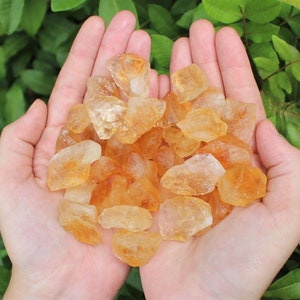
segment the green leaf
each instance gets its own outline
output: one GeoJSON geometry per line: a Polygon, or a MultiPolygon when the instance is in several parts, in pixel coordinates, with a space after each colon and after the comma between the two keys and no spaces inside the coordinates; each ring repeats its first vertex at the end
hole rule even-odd
{"type": "Polygon", "coordinates": [[[0,46],[0,80],[3,80],[5,78],[6,74],[6,58],[5,53],[2,46],[1,48],[0,46]]]}
{"type": "Polygon", "coordinates": [[[292,87],[289,76],[288,76],[286,72],[280,72],[275,75],[277,77],[278,85],[283,89],[289,94],[292,92],[292,87]]]}
{"type": "Polygon", "coordinates": [[[178,36],[179,32],[179,28],[176,24],[175,21],[169,11],[163,7],[159,5],[154,4],[150,4],[148,5],[149,17],[152,25],[156,31],[160,34],[165,35],[170,38],[175,38],[178,36]]]}
{"type": "Polygon", "coordinates": [[[248,0],[246,1],[245,10],[245,17],[251,21],[262,24],[267,23],[273,20],[279,15],[281,8],[281,6],[279,2],[272,0],[248,0]]]}
{"type": "Polygon", "coordinates": [[[51,10],[54,12],[70,10],[78,7],[83,4],[87,0],[51,0],[51,10]]]}
{"type": "Polygon", "coordinates": [[[105,22],[105,23],[107,27],[113,17],[116,13],[122,10],[128,10],[132,12],[136,17],[136,28],[139,28],[139,24],[137,12],[134,3],[130,0],[102,0],[99,2],[98,15],[102,17],[105,22]]]}
{"type": "Polygon", "coordinates": [[[200,3],[197,7],[194,12],[193,18],[193,22],[194,21],[201,19],[205,19],[210,21],[214,25],[218,23],[218,21],[214,19],[206,13],[206,11],[204,7],[203,3],[200,3]]]}
{"type": "Polygon", "coordinates": [[[294,33],[296,33],[299,38],[300,34],[300,14],[298,15],[297,15],[289,19],[288,22],[289,26],[290,26],[294,33]]]}
{"type": "Polygon", "coordinates": [[[29,70],[24,70],[21,74],[21,79],[26,86],[36,93],[47,96],[50,95],[56,79],[55,75],[48,74],[42,71],[37,70],[33,70],[27,69],[29,70]]]}
{"type": "Polygon", "coordinates": [[[269,42],[265,42],[263,43],[255,43],[251,44],[248,48],[248,51],[252,59],[256,57],[265,57],[270,59],[277,63],[279,63],[279,61],[278,56],[271,43],[269,42]]]}
{"type": "Polygon", "coordinates": [[[6,95],[5,111],[6,121],[9,123],[14,121],[24,114],[25,112],[25,101],[22,88],[21,88],[19,84],[15,83],[8,91],[6,95]]]}
{"type": "Polygon", "coordinates": [[[155,34],[151,34],[152,45],[151,48],[151,55],[154,62],[155,69],[157,70],[159,74],[166,73],[164,74],[169,74],[169,68],[172,49],[173,45],[173,41],[169,38],[163,35],[155,34]]]}
{"type": "Polygon", "coordinates": [[[265,24],[258,24],[253,22],[249,22],[245,24],[247,38],[255,42],[256,43],[266,42],[271,40],[273,35],[277,34],[280,28],[280,27],[275,25],[271,23],[265,24]]]}
{"type": "Polygon", "coordinates": [[[21,20],[21,18],[25,0],[1,0],[0,3],[0,34],[10,34],[14,32],[17,28],[21,20]]]}
{"type": "Polygon", "coordinates": [[[40,27],[45,16],[45,15],[47,8],[47,0],[27,0],[25,1],[25,5],[24,7],[20,25],[30,36],[34,36],[40,27]]]}
{"type": "Polygon", "coordinates": [[[180,16],[184,14],[186,12],[192,9],[196,8],[197,4],[197,0],[188,0],[190,1],[182,0],[176,0],[171,9],[171,13],[172,15],[176,15],[180,16]]]}
{"type": "Polygon", "coordinates": [[[281,58],[286,61],[291,61],[296,60],[299,55],[299,51],[294,47],[291,45],[290,45],[283,40],[278,37],[279,36],[273,35],[272,38],[273,45],[275,49],[281,58]]]}
{"type": "Polygon", "coordinates": [[[292,63],[291,67],[291,71],[294,77],[300,82],[300,54],[298,57],[298,61],[294,63],[292,63]]]}
{"type": "Polygon", "coordinates": [[[212,18],[221,22],[227,24],[238,21],[238,20],[242,19],[243,16],[241,10],[241,1],[239,0],[203,0],[203,4],[207,14],[212,17],[212,18]]]}
{"type": "Polygon", "coordinates": [[[11,275],[11,271],[1,266],[0,267],[0,293],[2,294],[6,291],[11,275]]]}
{"type": "Polygon", "coordinates": [[[279,1],[293,6],[299,9],[300,9],[300,4],[299,0],[279,0],[279,1]]]}
{"type": "Polygon", "coordinates": [[[257,57],[253,58],[253,62],[254,62],[257,68],[258,72],[262,79],[264,79],[269,76],[275,72],[279,69],[279,65],[278,62],[272,60],[272,59],[264,57],[257,57]]]}
{"type": "Polygon", "coordinates": [[[189,29],[193,21],[193,18],[195,9],[193,9],[186,11],[180,18],[176,23],[179,26],[186,29],[189,29]]]}
{"type": "Polygon", "coordinates": [[[22,33],[14,33],[5,39],[3,46],[3,49],[7,58],[9,58],[15,55],[16,54],[28,45],[30,41],[29,37],[26,34],[22,33]]]}

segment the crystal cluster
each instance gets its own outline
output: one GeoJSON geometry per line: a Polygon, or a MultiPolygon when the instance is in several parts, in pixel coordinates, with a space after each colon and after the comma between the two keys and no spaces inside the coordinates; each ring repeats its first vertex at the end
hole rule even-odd
{"type": "Polygon", "coordinates": [[[146,264],[157,251],[162,241],[171,240],[184,242],[207,231],[230,213],[234,206],[247,206],[264,196],[266,191],[266,177],[262,171],[251,164],[252,151],[249,142],[254,130],[256,109],[255,105],[226,98],[220,89],[209,86],[205,73],[195,64],[188,66],[173,73],[171,77],[172,91],[168,92],[163,99],[150,97],[150,63],[134,54],[124,54],[108,60],[107,65],[111,75],[107,77],[101,76],[92,76],[87,83],[87,91],[88,99],[84,103],[75,105],[71,108],[66,124],[61,130],[57,139],[56,152],[49,164],[47,183],[51,191],[64,190],[64,195],[59,204],[58,211],[60,224],[81,242],[93,245],[101,243],[101,230],[113,229],[112,251],[122,261],[132,266],[140,266],[146,264]],[[158,212],[158,226],[153,226],[153,212],[158,212]]]}

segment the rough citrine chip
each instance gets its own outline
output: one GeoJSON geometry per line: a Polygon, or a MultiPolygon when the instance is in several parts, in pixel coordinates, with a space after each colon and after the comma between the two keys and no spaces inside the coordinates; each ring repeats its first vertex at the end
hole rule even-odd
{"type": "Polygon", "coordinates": [[[258,199],[265,196],[266,190],[266,186],[267,178],[265,174],[259,168],[246,165],[237,165],[227,170],[223,176],[219,179],[218,184],[218,188],[220,195],[222,201],[226,203],[231,204],[235,206],[246,206],[258,199]]]}
{"type": "Polygon", "coordinates": [[[92,76],[88,79],[87,84],[87,94],[88,98],[91,98],[105,96],[112,96],[119,97],[120,95],[118,88],[112,78],[104,76],[92,76]]]}
{"type": "Polygon", "coordinates": [[[157,251],[161,243],[162,238],[159,233],[153,233],[145,231],[133,232],[125,230],[120,230],[114,234],[112,238],[112,250],[115,255],[122,261],[133,267],[142,266],[148,263],[151,258],[157,251]]]}
{"type": "Polygon", "coordinates": [[[96,186],[96,184],[94,183],[86,183],[85,181],[85,183],[72,187],[68,188],[65,190],[64,199],[67,200],[75,202],[84,203],[88,204],[90,201],[91,195],[93,190],[96,186]]]}
{"type": "Polygon", "coordinates": [[[97,143],[93,141],[88,140],[75,144],[63,149],[52,157],[49,163],[48,170],[48,175],[47,182],[48,186],[51,191],[60,190],[79,185],[85,182],[89,176],[90,166],[92,162],[100,158],[101,154],[101,146],[97,143]]]}
{"type": "Polygon", "coordinates": [[[113,207],[104,209],[100,215],[98,219],[99,224],[104,228],[115,228],[126,229],[132,231],[141,231],[150,228],[152,224],[152,216],[150,212],[146,209],[138,206],[124,205],[119,205],[113,207]]]}
{"type": "Polygon", "coordinates": [[[185,136],[201,141],[208,142],[221,136],[226,135],[227,131],[227,124],[212,110],[208,108],[199,108],[192,111],[188,113],[184,119],[177,123],[177,125],[182,131],[185,136]]]}
{"type": "Polygon", "coordinates": [[[208,80],[206,75],[196,64],[192,64],[184,68],[178,70],[171,75],[171,79],[173,91],[178,97],[178,102],[181,103],[195,99],[199,95],[208,88],[208,80]]]}
{"type": "Polygon", "coordinates": [[[91,122],[87,109],[87,108],[85,104],[76,104],[70,109],[67,120],[67,128],[71,131],[75,133],[81,133],[87,127],[88,127],[91,122]]]}
{"type": "Polygon", "coordinates": [[[174,166],[166,171],[166,172],[162,177],[160,182],[163,187],[170,190],[175,193],[181,195],[203,195],[213,191],[219,178],[225,173],[225,169],[214,156],[208,153],[209,154],[198,154],[186,160],[183,164],[174,166]]]}
{"type": "Polygon", "coordinates": [[[89,99],[86,103],[89,116],[94,127],[100,139],[109,139],[113,135],[117,128],[122,123],[124,115],[126,111],[126,102],[116,97],[112,96],[101,96],[103,97],[93,98],[89,99]]]}
{"type": "Polygon", "coordinates": [[[164,240],[176,240],[185,242],[189,239],[195,234],[204,229],[212,224],[212,214],[210,205],[201,199],[195,197],[183,196],[179,196],[174,198],[165,200],[160,206],[159,215],[159,220],[160,234],[164,240]]]}
{"type": "Polygon", "coordinates": [[[126,53],[116,57],[114,57],[108,61],[107,65],[115,82],[120,88],[127,97],[132,96],[149,97],[150,83],[150,66],[149,62],[142,58],[134,54],[130,53],[126,53]]]}

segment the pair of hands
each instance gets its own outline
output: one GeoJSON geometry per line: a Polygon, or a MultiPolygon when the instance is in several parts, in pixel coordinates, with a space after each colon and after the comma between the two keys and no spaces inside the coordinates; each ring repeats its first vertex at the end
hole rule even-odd
{"type": "MultiPolygon", "coordinates": [[[[46,183],[48,163],[54,152],[55,142],[60,129],[64,125],[69,109],[76,103],[83,102],[87,78],[93,74],[106,75],[105,63],[108,58],[126,52],[133,52],[149,60],[151,46],[149,37],[144,31],[134,30],[135,18],[129,11],[122,11],[115,16],[106,31],[102,18],[92,16],[84,23],[75,40],[69,55],[60,73],[50,98],[48,107],[40,100],[35,101],[26,114],[3,130],[0,142],[0,229],[8,253],[13,264],[12,277],[4,299],[113,299],[129,273],[129,267],[115,258],[110,249],[109,234],[103,233],[103,243],[98,246],[89,246],[78,242],[69,234],[61,228],[57,221],[57,205],[63,195],[59,192],[49,192],[46,183]]],[[[222,88],[226,96],[239,100],[257,103],[258,109],[257,125],[253,141],[253,149],[261,165],[265,168],[268,178],[267,193],[263,200],[246,208],[237,208],[219,224],[204,235],[184,243],[164,242],[157,253],[148,264],[139,269],[146,299],[259,299],[274,277],[293,251],[300,239],[300,194],[297,184],[300,173],[300,152],[282,139],[266,118],[260,96],[243,46],[237,34],[231,28],[223,28],[217,34],[209,22],[202,20],[191,25],[189,38],[179,38],[174,45],[170,67],[170,73],[195,62],[208,74],[210,85],[222,88]]],[[[170,78],[164,75],[160,76],[153,70],[151,85],[151,97],[162,97],[170,88],[170,78]]]]}

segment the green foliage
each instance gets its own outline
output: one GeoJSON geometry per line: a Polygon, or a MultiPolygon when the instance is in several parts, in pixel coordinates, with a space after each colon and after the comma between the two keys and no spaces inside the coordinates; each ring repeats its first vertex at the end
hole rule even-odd
{"type": "MultiPolygon", "coordinates": [[[[300,148],[300,56],[299,52],[300,36],[300,4],[299,0],[149,0],[0,0],[0,131],[6,125],[22,115],[35,98],[40,97],[47,101],[58,73],[65,60],[73,40],[81,24],[87,17],[97,14],[103,17],[107,26],[116,12],[125,9],[132,11],[137,17],[137,29],[145,29],[150,35],[152,40],[151,57],[151,65],[161,74],[168,73],[172,46],[175,39],[182,36],[187,36],[190,25],[196,20],[204,18],[210,20],[217,30],[224,26],[231,26],[237,30],[247,50],[257,83],[260,89],[267,115],[276,125],[279,130],[291,143],[300,148]]],[[[265,295],[265,299],[292,299],[298,290],[300,261],[299,252],[297,248],[265,295]]],[[[138,269],[134,268],[116,299],[144,299],[142,288],[139,277],[138,269]]],[[[0,242],[0,294],[5,290],[10,276],[10,263],[4,247],[0,242]]]]}

